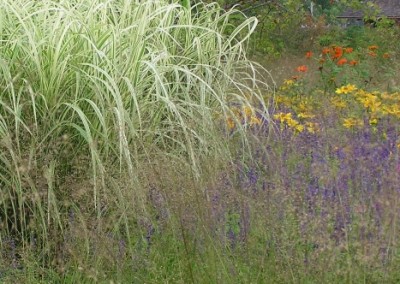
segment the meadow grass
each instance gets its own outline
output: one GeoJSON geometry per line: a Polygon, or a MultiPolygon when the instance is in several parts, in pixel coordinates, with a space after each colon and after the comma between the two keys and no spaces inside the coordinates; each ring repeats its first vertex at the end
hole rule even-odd
{"type": "MultiPolygon", "coordinates": [[[[399,281],[399,158],[400,139],[397,126],[400,115],[396,80],[385,90],[381,76],[365,84],[363,71],[388,70],[396,65],[395,54],[388,62],[366,57],[362,48],[336,59],[334,46],[323,62],[324,74],[320,76],[318,50],[313,64],[305,58],[287,62],[276,87],[268,71],[246,57],[246,45],[257,21],[251,17],[235,28],[229,20],[235,11],[223,12],[217,4],[196,4],[190,9],[164,1],[113,1],[87,0],[65,1],[5,1],[0,2],[0,59],[1,63],[0,130],[0,182],[1,188],[0,281],[6,283],[395,283],[399,281]],[[338,66],[338,60],[347,56],[349,60],[361,57],[366,64],[338,66]],[[325,74],[337,76],[334,84],[325,74]]],[[[284,64],[275,63],[266,69],[277,70],[284,64]]]]}

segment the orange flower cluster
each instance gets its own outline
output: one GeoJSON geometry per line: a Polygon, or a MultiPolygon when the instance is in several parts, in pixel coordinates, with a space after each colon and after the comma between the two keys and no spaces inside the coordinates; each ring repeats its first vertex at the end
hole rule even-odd
{"type": "Polygon", "coordinates": [[[341,58],[337,61],[337,65],[340,66],[341,66],[347,63],[349,61],[345,58],[341,58]]]}
{"type": "Polygon", "coordinates": [[[358,64],[358,61],[354,60],[350,60],[352,61],[349,61],[349,65],[354,66],[358,64]]]}
{"type": "MultiPolygon", "coordinates": [[[[351,66],[355,66],[359,64],[359,61],[355,59],[355,55],[351,55],[355,50],[351,47],[343,47],[335,45],[329,47],[324,47],[321,52],[319,60],[320,65],[319,70],[322,70],[322,65],[328,60],[332,61],[339,66],[343,66],[347,64],[351,66]]],[[[377,50],[380,48],[376,45],[369,45],[367,49],[366,55],[373,57],[379,56],[377,50]]],[[[388,59],[392,56],[387,52],[381,55],[384,59],[388,59]]],[[[309,50],[305,55],[306,58],[311,58],[313,53],[309,50]]],[[[301,66],[297,68],[298,71],[305,72],[300,70],[301,66]]]]}
{"type": "Polygon", "coordinates": [[[299,72],[307,72],[308,71],[308,67],[305,65],[300,65],[302,66],[299,66],[295,69],[299,72]]]}
{"type": "MultiPolygon", "coordinates": [[[[367,55],[369,55],[371,57],[376,57],[378,56],[378,52],[377,51],[379,47],[376,45],[370,45],[372,46],[368,46],[368,51],[367,55]]],[[[390,53],[386,52],[382,54],[382,58],[387,59],[391,58],[390,53]]]]}
{"type": "MultiPolygon", "coordinates": [[[[327,66],[324,63],[329,62],[341,67],[348,65],[353,67],[359,65],[358,57],[360,56],[362,58],[359,51],[355,52],[353,47],[345,47],[337,45],[331,45],[333,46],[323,48],[320,55],[318,59],[319,65],[318,69],[321,73],[327,66]]],[[[372,57],[377,57],[379,47],[376,45],[372,45],[367,47],[365,55],[372,57]]],[[[308,66],[304,65],[299,65],[295,70],[300,73],[308,72],[308,66]]],[[[314,55],[313,51],[307,51],[305,54],[305,58],[309,59],[314,57],[312,56],[314,55]]],[[[379,53],[379,55],[386,59],[390,58],[391,54],[387,52],[385,53],[379,53]]],[[[297,80],[302,76],[299,74],[292,77],[292,80],[297,80]]],[[[330,68],[328,65],[328,69],[330,68]]]]}
{"type": "Polygon", "coordinates": [[[333,47],[334,54],[332,56],[333,61],[335,59],[339,59],[341,58],[343,54],[343,50],[342,47],[336,46],[333,47]]]}
{"type": "Polygon", "coordinates": [[[378,46],[374,45],[370,45],[372,46],[368,46],[368,50],[369,50],[373,52],[377,50],[378,48],[378,46]]]}
{"type": "Polygon", "coordinates": [[[329,54],[331,50],[330,49],[330,48],[325,47],[324,49],[323,47],[322,54],[325,55],[329,54]]]}
{"type": "Polygon", "coordinates": [[[355,50],[351,47],[344,47],[346,48],[339,46],[333,46],[331,47],[327,47],[323,48],[321,53],[322,57],[319,62],[322,64],[326,61],[326,57],[330,57],[331,60],[336,62],[337,66],[342,66],[346,64],[348,64],[352,66],[355,66],[358,62],[354,60],[350,60],[342,56],[345,54],[350,54],[355,50]]]}
{"type": "Polygon", "coordinates": [[[353,52],[353,48],[349,47],[348,47],[346,48],[345,48],[344,52],[349,54],[353,52]]]}

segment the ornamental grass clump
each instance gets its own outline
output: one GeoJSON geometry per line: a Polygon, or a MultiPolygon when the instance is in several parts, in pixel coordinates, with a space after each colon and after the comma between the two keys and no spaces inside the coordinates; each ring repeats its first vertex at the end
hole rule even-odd
{"type": "MultiPolygon", "coordinates": [[[[230,33],[226,33],[230,17],[235,11],[223,12],[217,4],[198,4],[190,9],[161,0],[147,1],[110,1],[88,0],[61,1],[5,0],[0,3],[0,184],[2,192],[0,202],[0,241],[7,235],[16,238],[18,249],[33,247],[39,250],[42,262],[51,263],[53,252],[59,247],[68,226],[68,212],[83,212],[92,219],[99,220],[105,215],[119,216],[112,228],[130,236],[130,216],[146,210],[139,172],[143,173],[143,161],[149,161],[158,155],[165,156],[186,166],[195,177],[199,177],[202,157],[223,156],[229,158],[228,148],[222,137],[224,133],[224,119],[216,119],[216,113],[232,117],[231,104],[251,105],[247,93],[258,106],[257,112],[268,118],[264,101],[259,93],[268,86],[258,79],[257,66],[246,58],[245,45],[257,22],[255,18],[248,18],[230,33]]],[[[239,127],[235,133],[245,139],[245,127],[239,127]]]]}

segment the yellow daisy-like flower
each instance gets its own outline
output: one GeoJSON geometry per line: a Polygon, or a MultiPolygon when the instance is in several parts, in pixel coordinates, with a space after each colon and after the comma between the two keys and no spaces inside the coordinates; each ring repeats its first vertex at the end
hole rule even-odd
{"type": "Polygon", "coordinates": [[[400,92],[395,92],[391,94],[392,99],[398,101],[400,101],[400,92]]]}
{"type": "Polygon", "coordinates": [[[281,104],[286,106],[290,106],[291,105],[291,101],[288,97],[284,96],[277,95],[275,99],[275,101],[277,104],[281,104]]]}
{"type": "Polygon", "coordinates": [[[330,100],[332,104],[332,105],[336,107],[337,108],[346,108],[347,106],[347,105],[346,101],[345,101],[338,97],[334,97],[330,100]]]}
{"type": "Polygon", "coordinates": [[[382,110],[384,114],[388,114],[393,115],[397,117],[399,117],[400,115],[400,109],[397,105],[391,104],[393,105],[387,105],[383,106],[382,110]]]}
{"type": "Polygon", "coordinates": [[[252,126],[257,125],[261,125],[262,123],[261,119],[257,118],[259,117],[252,116],[250,120],[250,125],[252,126]]]}
{"type": "Polygon", "coordinates": [[[289,127],[294,127],[294,128],[298,126],[299,124],[299,122],[294,119],[290,118],[292,119],[287,119],[286,122],[289,127]]]}
{"type": "Polygon", "coordinates": [[[284,84],[288,86],[290,86],[296,83],[294,82],[296,81],[289,79],[288,80],[284,80],[284,84]]]}
{"type": "Polygon", "coordinates": [[[356,91],[354,95],[360,97],[366,96],[368,93],[368,92],[362,89],[360,89],[356,91]]]}
{"type": "Polygon", "coordinates": [[[337,89],[336,89],[335,93],[338,94],[347,94],[357,90],[357,87],[355,85],[349,84],[344,86],[343,86],[337,89]]]}
{"type": "Polygon", "coordinates": [[[356,126],[361,126],[363,125],[363,121],[359,119],[353,118],[347,118],[343,120],[343,126],[347,128],[352,128],[356,126]]]}
{"type": "Polygon", "coordinates": [[[226,120],[226,123],[229,130],[231,130],[235,128],[235,122],[233,118],[232,117],[228,117],[226,120]]]}
{"type": "Polygon", "coordinates": [[[357,99],[362,103],[364,107],[368,109],[372,112],[374,112],[374,113],[378,111],[382,103],[379,100],[378,96],[374,95],[375,94],[368,93],[363,97],[357,99]]]}
{"type": "Polygon", "coordinates": [[[392,95],[387,93],[388,92],[382,92],[380,95],[381,98],[385,100],[391,100],[393,99],[392,95]]]}
{"type": "Polygon", "coordinates": [[[299,124],[300,125],[296,125],[295,128],[296,131],[301,132],[304,130],[304,126],[299,124]]]}
{"type": "Polygon", "coordinates": [[[373,118],[369,119],[369,124],[372,125],[376,125],[378,123],[378,119],[376,118],[373,118]]]}
{"type": "Polygon", "coordinates": [[[318,124],[313,122],[306,122],[306,130],[310,133],[314,134],[315,133],[319,130],[318,128],[318,124]]]}
{"type": "Polygon", "coordinates": [[[253,109],[249,106],[243,106],[243,108],[242,108],[245,118],[249,119],[253,114],[253,109]]]}
{"type": "Polygon", "coordinates": [[[301,112],[305,112],[310,111],[311,107],[308,105],[306,101],[303,101],[299,103],[298,108],[301,112]]]}
{"type": "Polygon", "coordinates": [[[290,113],[286,113],[286,114],[281,112],[280,113],[273,115],[274,119],[281,121],[279,122],[284,122],[288,120],[292,119],[292,114],[290,113]]]}

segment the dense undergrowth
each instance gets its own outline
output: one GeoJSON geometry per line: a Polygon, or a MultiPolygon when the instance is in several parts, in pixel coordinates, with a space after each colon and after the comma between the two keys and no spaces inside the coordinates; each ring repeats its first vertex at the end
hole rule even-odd
{"type": "Polygon", "coordinates": [[[258,20],[248,17],[238,28],[230,24],[235,11],[223,12],[217,4],[197,4],[191,10],[168,1],[108,1],[86,0],[64,1],[5,1],[0,2],[0,187],[0,282],[11,283],[345,283],[395,283],[399,281],[399,165],[400,138],[398,124],[400,117],[397,52],[377,36],[375,42],[342,40],[308,52],[305,57],[283,66],[276,62],[270,69],[284,68],[276,86],[266,69],[246,58],[246,46],[258,20]]]}

